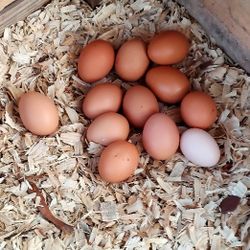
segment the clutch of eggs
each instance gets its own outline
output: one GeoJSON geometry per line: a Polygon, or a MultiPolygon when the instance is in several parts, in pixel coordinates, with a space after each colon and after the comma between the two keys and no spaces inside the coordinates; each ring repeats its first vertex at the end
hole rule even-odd
{"type": "MultiPolygon", "coordinates": [[[[176,153],[179,148],[187,159],[198,166],[207,167],[215,166],[221,157],[218,145],[208,132],[202,130],[210,128],[217,118],[217,111],[215,103],[211,97],[200,91],[190,91],[191,85],[188,78],[178,68],[169,65],[179,63],[187,56],[190,44],[185,35],[178,31],[168,30],[156,34],[147,44],[140,38],[130,39],[122,44],[115,55],[115,51],[111,43],[100,39],[92,41],[81,50],[78,62],[78,75],[84,82],[93,83],[105,77],[113,68],[117,75],[125,81],[135,82],[125,93],[120,86],[108,82],[94,85],[83,99],[82,110],[85,116],[91,120],[86,132],[87,140],[100,144],[106,147],[101,154],[98,166],[98,172],[103,180],[113,183],[124,181],[133,174],[139,163],[139,153],[136,146],[127,141],[131,127],[142,129],[142,141],[145,151],[155,160],[168,160],[176,153]],[[158,101],[168,104],[175,104],[180,103],[180,110],[183,121],[190,127],[180,136],[178,128],[174,121],[165,114],[161,113],[158,101]],[[145,87],[135,81],[141,81],[145,75],[145,87]],[[151,60],[155,65],[149,69],[151,60]]],[[[59,123],[59,115],[55,105],[51,99],[37,92],[28,92],[19,99],[19,113],[24,126],[34,134],[43,136],[52,134],[57,130],[59,123]]]]}

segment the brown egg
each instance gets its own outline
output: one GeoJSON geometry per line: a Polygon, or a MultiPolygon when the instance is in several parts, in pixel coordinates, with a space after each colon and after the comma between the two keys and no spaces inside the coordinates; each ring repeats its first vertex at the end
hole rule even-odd
{"type": "Polygon", "coordinates": [[[146,48],[146,44],[140,39],[135,38],[128,41],[123,44],[118,51],[117,56],[116,54],[115,67],[116,73],[123,79],[127,81],[135,81],[142,77],[146,70],[149,64],[149,60],[147,54],[146,48]]]}
{"type": "Polygon", "coordinates": [[[181,103],[181,114],[184,121],[187,125],[191,127],[205,129],[211,127],[212,124],[216,121],[217,117],[217,112],[216,105],[214,101],[210,96],[203,92],[198,91],[194,91],[192,92],[191,92],[185,96],[181,103]]]}
{"type": "Polygon", "coordinates": [[[165,31],[161,32],[153,37],[148,46],[148,50],[147,50],[149,58],[154,62],[157,64],[163,65],[172,64],[178,63],[184,59],[188,53],[190,45],[188,40],[185,35],[177,31],[171,30],[167,31],[165,31]]]}
{"type": "Polygon", "coordinates": [[[188,78],[179,70],[178,69],[167,66],[159,66],[151,69],[147,72],[146,77],[146,82],[147,84],[151,89],[154,93],[161,101],[173,104],[178,102],[182,100],[185,95],[186,95],[190,88],[190,84],[188,78]]]}
{"type": "Polygon", "coordinates": [[[40,93],[32,91],[26,93],[21,96],[18,105],[19,113],[24,126],[27,129],[34,134],[43,136],[48,135],[53,133],[57,130],[59,122],[59,118],[58,111],[53,101],[48,97],[40,93]]]}
{"type": "Polygon", "coordinates": [[[83,101],[82,108],[83,112],[88,118],[93,119],[103,113],[111,111],[116,112],[118,111],[121,105],[122,99],[122,91],[120,87],[116,85],[108,83],[102,83],[104,84],[99,84],[92,88],[87,94],[83,101]]]}
{"type": "Polygon", "coordinates": [[[107,112],[97,117],[90,125],[87,131],[86,138],[87,136],[88,141],[90,141],[106,146],[115,141],[120,140],[126,140],[128,136],[129,132],[129,124],[126,118],[123,116],[117,113],[113,112],[107,112]]]}
{"type": "Polygon", "coordinates": [[[115,183],[123,181],[130,177],[133,174],[137,167],[139,162],[139,154],[137,148],[132,144],[126,141],[116,141],[104,149],[100,157],[98,168],[99,173],[102,179],[108,182],[115,183]]]}
{"type": "Polygon", "coordinates": [[[138,85],[130,88],[126,93],[123,100],[123,111],[125,115],[131,124],[136,127],[143,127],[147,119],[153,114],[159,112],[159,106],[156,98],[152,92],[147,88],[143,86],[138,85]]]}
{"type": "Polygon", "coordinates": [[[112,44],[107,41],[101,40],[95,40],[86,45],[81,51],[80,56],[78,62],[78,73],[81,79],[87,82],[94,82],[101,79],[107,75],[111,70],[113,66],[115,58],[115,53],[112,44]]]}
{"type": "Polygon", "coordinates": [[[178,129],[176,125],[173,120],[166,115],[161,113],[156,113],[151,116],[146,122],[143,130],[142,139],[144,148],[148,154],[152,157],[157,160],[166,160],[175,154],[178,148],[180,138],[178,129]]]}

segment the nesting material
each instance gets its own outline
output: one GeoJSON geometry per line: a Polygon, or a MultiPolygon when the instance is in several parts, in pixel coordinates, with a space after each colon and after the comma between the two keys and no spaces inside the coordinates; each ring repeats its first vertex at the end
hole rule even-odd
{"type": "MultiPolygon", "coordinates": [[[[37,11],[24,20],[6,29],[0,41],[0,181],[0,249],[180,249],[249,249],[249,223],[250,163],[250,78],[242,69],[232,64],[230,60],[214,43],[184,9],[171,0],[167,1],[129,0],[115,1],[105,1],[93,11],[84,1],[54,0],[44,8],[37,11]],[[193,43],[188,58],[178,66],[189,78],[194,89],[205,91],[215,99],[220,116],[209,132],[219,144],[223,156],[216,168],[197,168],[178,153],[170,161],[154,161],[142,150],[141,133],[131,134],[130,141],[135,143],[140,153],[140,164],[135,173],[127,182],[109,185],[103,182],[97,174],[97,164],[102,146],[92,143],[88,144],[84,137],[89,121],[81,112],[81,102],[90,85],[77,78],[76,63],[81,47],[94,39],[99,38],[111,41],[117,49],[122,42],[132,37],[140,37],[147,41],[157,32],[166,29],[177,29],[185,33],[193,43]],[[24,129],[17,111],[17,103],[20,95],[29,90],[35,90],[45,94],[54,99],[60,115],[60,128],[54,135],[47,137],[37,137],[24,129]],[[75,229],[69,234],[63,232],[39,213],[40,200],[34,192],[29,192],[30,187],[27,178],[32,178],[54,216],[75,229]],[[222,216],[219,206],[223,199],[229,195],[239,196],[241,200],[235,211],[222,216]]],[[[161,105],[162,112],[170,114],[174,119],[180,120],[179,110],[174,106],[161,105]]],[[[110,80],[126,89],[132,84],[118,80],[112,73],[100,82],[110,80]]]]}

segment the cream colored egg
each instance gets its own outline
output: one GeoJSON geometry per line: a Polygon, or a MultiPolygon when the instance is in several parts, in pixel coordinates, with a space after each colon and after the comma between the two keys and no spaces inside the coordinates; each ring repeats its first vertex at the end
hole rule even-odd
{"type": "Polygon", "coordinates": [[[215,165],[219,162],[220,156],[220,152],[218,144],[212,136],[204,130],[196,128],[192,128],[187,130],[182,134],[180,142],[180,147],[182,152],[186,158],[194,164],[198,166],[204,167],[208,167],[217,166],[215,165]]]}

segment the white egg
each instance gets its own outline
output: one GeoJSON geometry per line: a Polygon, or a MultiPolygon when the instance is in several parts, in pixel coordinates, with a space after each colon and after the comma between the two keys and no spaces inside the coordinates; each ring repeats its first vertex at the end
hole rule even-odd
{"type": "Polygon", "coordinates": [[[182,152],[186,158],[194,164],[203,167],[210,167],[214,166],[219,162],[220,156],[220,152],[218,144],[212,136],[204,130],[196,128],[192,128],[187,130],[182,134],[180,142],[180,147],[182,152]]]}

